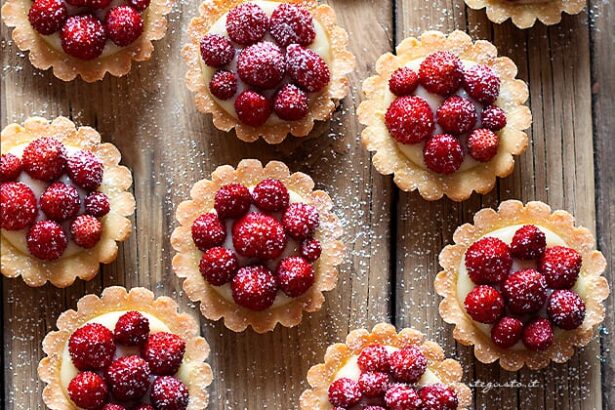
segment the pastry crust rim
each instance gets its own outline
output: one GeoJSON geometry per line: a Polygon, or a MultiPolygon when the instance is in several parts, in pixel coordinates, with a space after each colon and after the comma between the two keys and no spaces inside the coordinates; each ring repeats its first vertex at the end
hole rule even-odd
{"type": "Polygon", "coordinates": [[[211,350],[206,340],[199,335],[199,324],[188,313],[179,313],[177,303],[169,297],[163,296],[156,298],[150,290],[141,287],[133,288],[128,291],[123,287],[113,286],[103,290],[101,297],[91,294],[83,296],[77,303],[77,310],[67,310],[60,315],[56,324],[59,330],[49,332],[43,340],[43,350],[46,356],[39,362],[38,369],[39,378],[46,383],[43,393],[43,400],[50,409],[59,410],[72,410],[76,408],[64,392],[59,375],[63,350],[71,334],[88,320],[105,313],[121,310],[137,310],[151,314],[167,325],[172,332],[182,337],[186,341],[185,361],[187,356],[191,365],[190,374],[190,381],[187,386],[190,396],[190,400],[187,410],[199,410],[207,407],[209,399],[207,388],[213,380],[213,373],[209,364],[205,362],[211,350]]]}
{"type": "Polygon", "coordinates": [[[498,51],[492,43],[484,40],[473,41],[469,35],[461,31],[457,30],[447,35],[438,31],[426,31],[419,38],[409,37],[403,40],[396,48],[396,55],[387,52],[376,61],[376,75],[368,78],[361,85],[366,98],[360,105],[357,112],[360,123],[366,126],[361,135],[362,144],[369,151],[374,151],[373,164],[377,171],[384,175],[394,174],[394,183],[403,191],[417,190],[425,200],[436,200],[445,195],[455,201],[461,201],[470,197],[473,191],[483,194],[490,192],[495,185],[496,177],[504,177],[510,175],[514,168],[513,155],[521,155],[528,146],[528,137],[524,130],[530,127],[533,118],[528,107],[524,105],[529,96],[528,85],[520,79],[516,79],[517,67],[509,57],[498,57],[498,51]],[[507,126],[498,132],[500,139],[500,147],[496,156],[487,163],[481,163],[471,168],[448,175],[437,174],[414,163],[399,150],[397,143],[389,134],[383,118],[387,108],[385,99],[389,79],[394,70],[410,61],[440,50],[449,50],[463,58],[488,65],[496,71],[502,80],[500,95],[496,103],[507,113],[507,126]]]}
{"type": "Polygon", "coordinates": [[[423,333],[413,328],[404,328],[398,332],[393,325],[386,323],[378,323],[370,332],[366,329],[355,329],[348,334],[344,343],[331,344],[326,351],[323,363],[312,366],[307,373],[307,380],[310,387],[303,392],[300,397],[300,410],[326,410],[332,407],[327,400],[327,390],[335,375],[352,355],[358,354],[363,348],[375,343],[400,347],[412,345],[418,345],[428,359],[429,369],[437,375],[443,383],[454,388],[457,394],[459,401],[458,409],[465,409],[470,407],[472,400],[472,394],[470,388],[465,384],[461,382],[463,371],[461,364],[454,359],[446,358],[442,347],[437,343],[426,339],[423,333]]]}
{"type": "Polygon", "coordinates": [[[588,344],[605,316],[605,307],[602,302],[607,298],[610,292],[608,282],[602,274],[606,267],[606,260],[600,251],[593,249],[595,244],[593,235],[587,228],[575,226],[574,217],[568,212],[561,210],[552,211],[551,207],[543,202],[531,201],[525,205],[517,200],[509,200],[501,203],[497,211],[491,208],[485,208],[475,214],[473,224],[467,223],[457,228],[453,237],[455,244],[446,246],[439,255],[439,261],[444,270],[438,273],[434,282],[437,293],[444,298],[439,304],[439,314],[447,323],[454,324],[453,336],[460,343],[467,346],[474,346],[474,356],[483,363],[492,363],[497,360],[502,368],[509,371],[516,371],[525,366],[532,370],[544,368],[551,362],[563,363],[569,360],[575,352],[575,347],[582,347],[588,344]],[[494,346],[489,337],[476,328],[473,321],[465,313],[456,295],[456,283],[457,269],[468,247],[480,237],[498,228],[525,223],[532,223],[544,226],[561,236],[569,246],[580,252],[583,258],[582,274],[587,291],[582,295],[586,306],[586,316],[582,325],[576,329],[563,332],[554,339],[554,343],[547,349],[542,351],[516,350],[502,349],[494,346]]]}
{"type": "Polygon", "coordinates": [[[334,10],[328,5],[319,5],[317,0],[277,0],[278,2],[294,4],[307,8],[315,19],[319,21],[328,35],[332,57],[329,67],[331,78],[329,85],[310,103],[310,111],[304,119],[297,121],[283,121],[277,124],[265,124],[258,127],[247,126],[220,107],[208,91],[208,85],[204,83],[200,64],[201,56],[199,49],[200,39],[207,34],[210,28],[221,16],[234,7],[244,2],[244,0],[206,0],[199,7],[200,15],[192,19],[188,29],[190,41],[182,47],[182,56],[188,68],[185,78],[188,89],[193,92],[197,110],[205,114],[212,114],[214,127],[226,133],[234,128],[237,138],[245,142],[253,142],[262,137],[268,144],[279,144],[290,134],[296,137],[306,137],[313,128],[316,121],[325,121],[330,118],[338,103],[351,92],[347,75],[354,71],[356,63],[355,58],[348,48],[348,33],[338,25],[334,10]]]}
{"type": "Polygon", "coordinates": [[[314,190],[314,182],[311,177],[301,172],[291,173],[284,163],[277,161],[272,161],[263,166],[260,161],[253,159],[244,159],[234,168],[229,165],[220,166],[212,173],[211,178],[198,181],[192,188],[190,194],[192,199],[181,202],[176,210],[176,218],[180,224],[171,234],[171,244],[177,253],[173,256],[172,265],[177,276],[184,279],[183,288],[190,301],[200,302],[201,314],[211,320],[224,319],[224,326],[235,332],[243,332],[249,325],[256,333],[265,333],[273,330],[278,323],[286,327],[296,326],[302,321],[303,311],[311,313],[320,310],[325,299],[323,293],[336,287],[339,273],[338,266],[343,260],[345,247],[339,239],[343,232],[341,222],[331,210],[333,202],[327,193],[321,190],[314,190]],[[241,183],[247,186],[253,185],[266,178],[275,178],[280,180],[285,186],[301,195],[304,202],[316,207],[320,215],[320,224],[316,236],[321,241],[322,253],[315,266],[316,281],[307,292],[287,303],[261,311],[253,311],[226,300],[205,281],[200,273],[198,264],[202,254],[193,243],[191,233],[191,225],[198,216],[213,209],[213,201],[216,193],[221,186],[231,183],[241,183]]]}
{"type": "Polygon", "coordinates": [[[132,174],[128,168],[119,164],[121,157],[119,150],[111,143],[102,143],[100,134],[93,128],[86,126],[78,127],[68,118],[61,116],[51,120],[40,117],[29,117],[22,125],[15,123],[7,125],[2,131],[0,141],[2,152],[7,152],[14,147],[45,136],[54,137],[64,144],[93,152],[104,164],[103,184],[98,189],[108,196],[110,204],[110,212],[101,219],[103,230],[100,241],[94,248],[81,250],[76,254],[53,261],[44,261],[22,252],[10,243],[4,236],[0,235],[1,243],[0,252],[1,262],[0,269],[2,274],[8,278],[22,277],[27,286],[40,287],[49,281],[56,287],[63,288],[71,285],[78,277],[84,280],[91,280],[99,272],[101,263],[108,264],[116,259],[118,251],[117,243],[126,240],[132,231],[132,222],[128,219],[135,211],[135,198],[129,190],[132,184],[132,174]]]}

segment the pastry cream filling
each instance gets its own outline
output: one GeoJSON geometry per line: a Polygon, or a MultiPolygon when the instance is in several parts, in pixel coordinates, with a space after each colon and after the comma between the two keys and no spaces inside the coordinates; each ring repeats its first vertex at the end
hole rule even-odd
{"type": "MultiPolygon", "coordinates": [[[[314,28],[316,33],[314,41],[307,47],[317,53],[331,68],[331,55],[329,38],[323,26],[313,17],[314,28]]],[[[237,91],[233,97],[226,100],[221,100],[210,94],[210,95],[222,109],[235,118],[237,117],[234,107],[234,103],[238,95],[244,90],[250,87],[238,78],[237,91]]],[[[228,38],[228,34],[226,28],[226,21],[228,12],[218,19],[210,29],[208,33],[220,35],[228,38]]],[[[259,5],[269,18],[278,6],[283,3],[271,1],[258,0],[250,2],[259,5]]],[[[209,84],[213,76],[218,69],[213,67],[207,66],[201,58],[199,58],[200,64],[207,90],[209,90],[209,84]]],[[[227,69],[233,72],[237,73],[237,59],[242,48],[242,45],[234,44],[236,48],[234,59],[229,64],[227,69]]],[[[271,124],[284,122],[273,112],[265,124],[271,124]]],[[[268,97],[272,96],[281,85],[275,89],[265,90],[262,93],[268,97]]],[[[274,40],[268,32],[262,41],[269,41],[275,43],[274,40]]],[[[309,93],[310,104],[319,93],[309,93]]],[[[282,84],[290,82],[287,75],[282,81],[282,84]]]]}
{"type": "MultiPolygon", "coordinates": [[[[476,285],[469,276],[466,268],[464,255],[458,268],[456,295],[458,300],[465,312],[464,302],[467,295],[476,285]]],[[[496,230],[484,235],[483,237],[495,237],[510,245],[515,232],[524,225],[513,225],[496,230]]],[[[536,225],[546,236],[547,247],[562,246],[567,246],[566,242],[558,235],[552,231],[540,225],[536,225]]],[[[532,260],[525,261],[513,257],[513,265],[510,272],[515,272],[523,269],[532,268],[536,268],[536,263],[532,260]]],[[[585,289],[585,282],[584,277],[581,273],[573,289],[582,297],[585,289]]],[[[490,338],[492,325],[473,321],[476,327],[490,338]]],[[[509,349],[518,350],[522,350],[526,347],[519,341],[509,349]]],[[[554,334],[557,338],[564,330],[554,326],[554,334]]],[[[546,318],[546,308],[544,308],[536,314],[546,318]]]]}

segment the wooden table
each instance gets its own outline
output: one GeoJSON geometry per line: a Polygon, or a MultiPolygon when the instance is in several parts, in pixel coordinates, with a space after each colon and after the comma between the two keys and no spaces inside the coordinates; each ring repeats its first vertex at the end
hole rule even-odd
{"type": "MultiPolygon", "coordinates": [[[[561,24],[548,28],[540,24],[529,30],[519,30],[511,24],[492,25],[482,11],[470,11],[461,0],[330,0],[343,26],[350,32],[352,50],[357,56],[358,68],[352,77],[352,96],[344,101],[331,123],[321,125],[306,139],[290,139],[280,145],[247,144],[214,129],[210,118],[195,111],[191,96],[184,84],[185,65],[180,62],[180,47],[187,41],[186,26],[197,13],[197,0],[177,4],[165,39],[157,43],[152,61],[137,65],[127,77],[88,84],[78,80],[64,84],[49,73],[33,69],[25,56],[11,42],[8,29],[2,25],[2,127],[36,114],[51,118],[64,114],[82,125],[91,125],[122,151],[123,163],[132,169],[137,207],[134,233],[122,247],[118,259],[89,283],[79,282],[63,291],[48,285],[37,289],[29,288],[20,280],[2,280],[3,398],[6,409],[44,409],[41,398],[42,385],[35,374],[44,335],[55,327],[55,319],[86,293],[98,293],[107,285],[146,286],[159,295],[171,295],[187,311],[201,319],[202,331],[212,347],[210,362],[214,370],[210,409],[293,409],[306,385],[305,375],[310,366],[321,361],[327,345],[343,339],[349,330],[388,320],[399,327],[413,326],[427,333],[465,366],[464,381],[494,382],[502,387],[474,389],[475,408],[512,409],[605,409],[615,407],[614,298],[607,300],[607,317],[601,335],[564,365],[552,365],[542,371],[505,372],[495,365],[482,365],[474,359],[471,349],[455,344],[450,327],[438,315],[433,279],[439,268],[436,255],[451,240],[456,226],[468,221],[479,208],[495,206],[504,199],[541,200],[574,213],[580,223],[597,232],[600,246],[612,266],[615,253],[615,167],[615,75],[615,1],[589,0],[587,11],[577,16],[564,16],[561,24]],[[188,197],[190,186],[221,164],[232,164],[249,157],[284,160],[293,170],[307,172],[335,198],[337,212],[343,219],[349,251],[336,289],[329,293],[321,313],[308,315],[298,327],[259,335],[249,331],[236,335],[221,324],[205,320],[181,292],[181,284],[171,270],[170,234],[177,224],[173,216],[177,204],[188,197]],[[466,31],[476,38],[488,39],[519,65],[519,76],[529,83],[531,109],[534,117],[529,148],[518,161],[513,176],[499,181],[492,193],[457,203],[444,199],[432,203],[395,189],[390,177],[381,176],[371,167],[370,156],[357,141],[361,130],[354,112],[361,99],[360,82],[373,72],[375,60],[405,37],[429,29],[466,31]]],[[[607,271],[612,289],[615,276],[607,271]]]]}

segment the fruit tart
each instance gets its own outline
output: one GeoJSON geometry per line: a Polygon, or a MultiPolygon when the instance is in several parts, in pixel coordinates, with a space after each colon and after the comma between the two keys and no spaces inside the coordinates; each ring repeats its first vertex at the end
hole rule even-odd
{"type": "Polygon", "coordinates": [[[129,291],[121,287],[109,287],[104,290],[101,297],[94,295],[87,295],[80,299],[76,310],[69,310],[60,315],[57,322],[58,331],[49,332],[43,342],[43,349],[46,355],[39,364],[38,371],[39,377],[47,384],[43,392],[43,400],[50,409],[121,410],[133,409],[142,410],[204,410],[208,403],[207,387],[212,381],[212,370],[205,361],[209,353],[209,347],[205,339],[199,336],[199,325],[190,315],[178,313],[178,306],[172,299],[165,297],[154,298],[154,293],[144,288],[134,288],[129,291]]]}
{"type": "Polygon", "coordinates": [[[131,233],[131,223],[128,218],[134,211],[135,203],[133,195],[128,190],[132,183],[131,173],[126,167],[118,165],[121,157],[116,147],[109,143],[101,143],[100,134],[90,127],[76,128],[74,123],[62,116],[50,121],[35,116],[26,120],[24,125],[10,124],[1,132],[0,181],[1,273],[7,277],[22,277],[28,286],[42,286],[48,281],[59,288],[71,285],[77,277],[88,281],[99,272],[100,263],[111,263],[117,257],[118,247],[116,241],[124,241],[131,233]]]}
{"type": "Polygon", "coordinates": [[[463,371],[461,365],[453,359],[446,359],[442,348],[435,342],[427,341],[422,333],[414,329],[406,328],[397,333],[395,327],[389,324],[382,323],[375,326],[370,333],[364,329],[355,330],[349,333],[345,343],[340,343],[329,346],[325,356],[325,362],[314,366],[308,371],[307,378],[311,388],[303,392],[300,399],[300,410],[356,410],[360,409],[375,410],[428,410],[432,409],[449,410],[470,408],[471,400],[471,392],[468,386],[461,382],[463,371]]]}
{"type": "Polygon", "coordinates": [[[505,370],[515,371],[526,365],[531,369],[543,368],[551,362],[564,363],[573,355],[575,346],[581,347],[588,344],[598,326],[604,319],[605,309],[602,303],[609,294],[608,282],[602,274],[606,266],[605,257],[594,248],[594,238],[588,229],[574,226],[574,218],[565,211],[552,211],[548,205],[540,202],[530,202],[526,205],[514,200],[502,202],[498,210],[484,209],[475,214],[473,225],[466,224],[458,228],[454,235],[455,244],[445,247],[439,258],[444,271],[438,273],[435,283],[437,293],[445,298],[440,305],[440,313],[444,320],[455,325],[454,338],[463,345],[474,345],[475,356],[483,363],[491,363],[499,359],[500,364],[505,370]]]}
{"type": "Polygon", "coordinates": [[[510,175],[514,166],[513,155],[519,155],[527,148],[528,136],[522,131],[531,125],[531,115],[528,107],[521,105],[528,99],[528,88],[524,82],[515,78],[517,71],[515,64],[507,57],[497,57],[497,50],[491,43],[481,40],[475,42],[465,33],[457,30],[447,36],[437,31],[428,31],[418,38],[411,37],[403,40],[396,49],[397,55],[388,53],[380,57],[376,64],[377,75],[366,79],[362,85],[367,99],[359,105],[358,114],[360,122],[368,127],[362,132],[362,142],[368,150],[374,151],[373,164],[381,174],[394,174],[394,182],[404,191],[418,190],[426,200],[436,200],[445,195],[456,201],[467,199],[474,190],[484,195],[493,188],[496,178],[510,175]]]}
{"type": "Polygon", "coordinates": [[[349,93],[347,76],[355,67],[354,57],[347,49],[348,37],[346,32],[336,25],[336,17],[333,9],[314,0],[299,0],[275,1],[207,0],[200,6],[200,16],[191,21],[189,29],[191,40],[183,49],[183,56],[189,67],[186,77],[188,88],[195,93],[195,101],[199,111],[213,114],[213,123],[219,130],[228,131],[235,127],[237,138],[251,143],[261,137],[270,144],[280,143],[290,134],[300,137],[305,136],[313,129],[315,119],[323,121],[329,119],[337,103],[349,93]]]}
{"type": "Polygon", "coordinates": [[[341,221],[331,212],[332,200],[325,191],[313,190],[315,184],[310,177],[302,173],[291,174],[285,164],[275,161],[269,162],[264,168],[258,160],[242,160],[235,169],[228,165],[217,168],[210,179],[197,182],[191,190],[191,199],[178,205],[176,216],[181,226],[172,233],[171,242],[177,253],[173,260],[173,268],[178,276],[185,279],[183,287],[188,297],[194,302],[200,302],[203,315],[212,320],[223,318],[226,327],[236,332],[244,331],[249,325],[258,333],[271,332],[278,322],[289,328],[300,323],[303,311],[312,312],[319,310],[324,302],[323,291],[334,289],[338,275],[337,266],[342,262],[344,246],[338,239],[342,233],[341,221]]]}
{"type": "Polygon", "coordinates": [[[53,74],[61,80],[68,81],[72,80],[79,74],[85,82],[94,82],[102,79],[108,71],[113,76],[123,76],[131,70],[131,60],[144,61],[149,59],[153,51],[152,41],[161,39],[166,34],[166,16],[171,10],[171,0],[7,0],[2,8],[2,17],[6,25],[14,28],[12,36],[18,48],[23,51],[29,50],[30,61],[35,67],[45,70],[53,66],[53,74]]]}
{"type": "Polygon", "coordinates": [[[485,8],[488,19],[493,22],[499,24],[510,18],[514,25],[522,29],[532,27],[537,19],[546,25],[551,25],[558,24],[561,20],[561,16],[562,12],[573,15],[580,13],[585,6],[586,2],[582,0],[465,0],[465,3],[472,9],[477,10],[485,8]]]}

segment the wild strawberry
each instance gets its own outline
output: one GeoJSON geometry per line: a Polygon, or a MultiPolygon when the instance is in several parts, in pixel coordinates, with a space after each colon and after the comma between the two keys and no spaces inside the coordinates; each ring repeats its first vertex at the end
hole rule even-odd
{"type": "Polygon", "coordinates": [[[237,218],[246,214],[250,208],[252,198],[248,188],[241,184],[236,183],[233,183],[222,186],[216,193],[214,203],[214,207],[219,217],[224,219],[227,218],[237,218]]]}
{"type": "Polygon", "coordinates": [[[141,12],[145,10],[149,7],[150,3],[150,0],[127,0],[128,4],[137,10],[141,12]]]}
{"type": "Polygon", "coordinates": [[[253,265],[240,268],[231,283],[232,295],[235,302],[239,305],[252,310],[259,311],[266,309],[272,305],[276,297],[278,285],[274,276],[267,268],[261,265],[253,265]]]}
{"type": "Polygon", "coordinates": [[[256,206],[260,209],[267,212],[280,212],[289,206],[289,192],[283,183],[277,179],[267,178],[258,183],[254,188],[252,194],[252,198],[256,206]]]}
{"type": "Polygon", "coordinates": [[[5,182],[13,181],[17,179],[22,171],[22,167],[21,160],[16,156],[10,153],[0,155],[0,183],[5,182]]]}
{"type": "Polygon", "coordinates": [[[468,274],[474,283],[479,284],[492,284],[501,282],[509,273],[513,263],[509,248],[507,244],[499,239],[494,237],[485,237],[473,243],[466,252],[465,257],[465,264],[468,274]]]}
{"type": "Polygon", "coordinates": [[[246,83],[261,89],[267,89],[276,87],[284,77],[285,73],[285,60],[281,49],[273,43],[265,41],[247,47],[241,51],[238,57],[237,70],[239,77],[246,83]]]}
{"type": "Polygon", "coordinates": [[[175,334],[166,332],[151,333],[148,338],[141,348],[141,355],[149,365],[152,374],[159,375],[173,375],[179,370],[184,356],[185,348],[185,342],[181,337],[175,334]]]}
{"type": "Polygon", "coordinates": [[[436,115],[438,124],[442,127],[444,131],[454,134],[462,134],[468,132],[474,128],[477,118],[476,109],[474,105],[470,100],[457,96],[451,96],[446,99],[438,109],[436,115]]]}
{"type": "Polygon", "coordinates": [[[229,71],[224,70],[220,70],[213,74],[211,81],[209,83],[209,89],[211,94],[215,97],[221,100],[227,100],[231,98],[236,94],[237,90],[237,76],[233,73],[229,71]]]}
{"type": "Polygon", "coordinates": [[[68,12],[64,1],[60,0],[35,0],[32,4],[28,13],[28,18],[30,23],[34,29],[43,35],[49,35],[59,31],[68,16],[68,12]]]}
{"type": "Polygon", "coordinates": [[[500,88],[500,78],[491,67],[484,65],[475,65],[466,70],[463,78],[464,82],[464,88],[472,98],[486,105],[493,104],[496,100],[499,94],[500,88]]]}
{"type": "Polygon", "coordinates": [[[485,285],[480,285],[473,288],[467,295],[464,302],[465,309],[470,317],[477,322],[491,324],[496,322],[500,317],[504,311],[504,300],[500,292],[491,286],[485,285]]]}
{"type": "Polygon", "coordinates": [[[106,368],[112,363],[116,348],[111,330],[100,324],[96,323],[89,323],[77,329],[70,337],[68,348],[73,363],[78,370],[100,370],[106,368]]]}
{"type": "Polygon", "coordinates": [[[303,257],[310,262],[314,262],[321,256],[322,248],[320,242],[316,239],[311,238],[307,238],[302,241],[300,245],[300,252],[303,257]]]}
{"type": "Polygon", "coordinates": [[[547,305],[547,312],[550,320],[557,326],[566,330],[572,330],[578,328],[584,322],[586,308],[583,299],[574,291],[565,289],[563,290],[555,290],[549,297],[547,305]]]}
{"type": "Polygon", "coordinates": [[[204,251],[212,247],[221,245],[224,243],[226,236],[226,228],[221,222],[216,214],[213,213],[201,214],[193,223],[191,230],[194,243],[199,250],[204,251]]]}
{"type": "Polygon", "coordinates": [[[403,96],[408,95],[414,92],[418,86],[419,82],[419,78],[416,72],[410,68],[406,67],[400,67],[394,71],[390,78],[388,83],[390,91],[397,96],[403,96]]]}
{"type": "Polygon", "coordinates": [[[492,131],[497,131],[505,127],[507,122],[506,115],[504,111],[500,108],[494,105],[492,105],[485,108],[481,113],[481,127],[486,128],[492,131]]]}
{"type": "Polygon", "coordinates": [[[415,389],[410,386],[402,384],[395,384],[386,391],[384,398],[385,402],[390,410],[419,410],[421,407],[421,401],[419,396],[415,389]]]}
{"type": "Polygon", "coordinates": [[[102,192],[98,191],[93,191],[85,197],[84,201],[85,213],[99,218],[104,216],[109,213],[110,209],[110,204],[107,195],[102,192]]]}
{"type": "Polygon", "coordinates": [[[537,318],[526,325],[523,331],[522,341],[527,348],[531,350],[543,350],[547,348],[552,344],[554,335],[551,324],[548,319],[541,318],[537,318]]]}
{"type": "Polygon", "coordinates": [[[437,384],[429,385],[422,387],[419,391],[419,396],[421,400],[421,410],[453,410],[457,409],[459,403],[457,395],[454,389],[438,382],[437,384]]]}
{"type": "Polygon", "coordinates": [[[364,372],[387,372],[390,370],[389,365],[389,354],[387,350],[384,346],[377,344],[372,344],[362,349],[362,350],[358,357],[357,362],[358,367],[364,372]]]}
{"type": "Polygon", "coordinates": [[[87,371],[78,373],[70,382],[67,389],[71,400],[77,407],[88,410],[94,410],[99,409],[104,405],[108,395],[108,389],[102,377],[95,373],[87,371]]]}
{"type": "Polygon", "coordinates": [[[68,18],[62,28],[60,35],[62,48],[66,54],[82,60],[91,60],[99,57],[102,53],[106,44],[107,36],[104,26],[95,16],[88,14],[82,15],[75,15],[68,18]]]}
{"type": "Polygon", "coordinates": [[[209,66],[216,68],[220,68],[230,63],[233,59],[235,55],[235,50],[231,42],[225,36],[214,34],[210,34],[203,37],[200,42],[200,50],[203,61],[209,66]]]}
{"type": "Polygon", "coordinates": [[[99,187],[103,179],[104,168],[103,164],[99,158],[91,152],[82,150],[68,157],[66,166],[68,175],[75,184],[84,189],[90,191],[94,191],[99,187]]]}
{"type": "Polygon", "coordinates": [[[361,400],[361,392],[358,383],[351,379],[347,378],[340,378],[331,383],[328,389],[328,395],[329,401],[333,406],[348,407],[355,405],[361,400]]]}
{"type": "Polygon", "coordinates": [[[286,55],[287,69],[288,73],[294,82],[301,88],[308,92],[318,92],[327,86],[330,80],[330,72],[326,63],[317,53],[310,49],[305,48],[297,44],[291,44],[286,51],[286,55]]]}
{"type": "Polygon", "coordinates": [[[573,287],[576,282],[582,266],[582,255],[574,249],[561,246],[554,246],[546,249],[543,255],[538,262],[537,268],[544,276],[549,287],[557,289],[568,289],[573,287]]]}
{"type": "Polygon", "coordinates": [[[513,346],[521,339],[524,325],[522,321],[516,318],[508,316],[504,316],[491,328],[491,339],[495,345],[501,348],[508,348],[513,346]]]}
{"type": "Polygon", "coordinates": [[[275,259],[279,257],[283,252],[287,242],[287,236],[281,223],[276,219],[268,215],[254,212],[251,212],[235,222],[232,229],[233,236],[232,238],[233,244],[238,254],[250,258],[256,258],[266,260],[275,259]]]}
{"type": "Polygon", "coordinates": [[[419,72],[420,83],[430,92],[445,96],[452,94],[461,86],[463,79],[463,67],[460,59],[455,55],[448,51],[438,51],[427,56],[420,65],[419,72]]]}
{"type": "Polygon", "coordinates": [[[382,397],[387,390],[390,382],[390,377],[387,373],[379,372],[366,372],[361,374],[358,380],[358,383],[360,390],[365,397],[382,397]]]}
{"type": "Polygon", "coordinates": [[[277,268],[276,275],[280,289],[287,295],[291,297],[297,297],[305,293],[313,284],[315,280],[314,272],[311,264],[301,256],[283,258],[277,268]]]}
{"type": "Polygon", "coordinates": [[[282,87],[276,95],[274,101],[274,112],[282,119],[288,121],[296,121],[305,117],[309,112],[309,102],[305,93],[293,84],[287,84],[282,87]]]}
{"type": "Polygon", "coordinates": [[[424,373],[427,367],[427,360],[420,349],[416,346],[412,345],[390,353],[389,356],[389,362],[390,372],[396,380],[408,383],[416,383],[424,373]]]}
{"type": "Polygon", "coordinates": [[[66,0],[67,3],[77,7],[85,7],[95,9],[103,9],[107,7],[111,4],[112,0],[66,0]]]}
{"type": "Polygon", "coordinates": [[[437,173],[446,175],[454,173],[461,167],[464,157],[464,151],[458,139],[448,134],[438,134],[427,140],[425,144],[423,152],[425,165],[432,171],[437,173]]]}
{"type": "Polygon", "coordinates": [[[249,126],[257,127],[264,124],[268,119],[271,114],[272,110],[271,104],[267,98],[261,94],[253,90],[243,90],[235,100],[234,106],[238,119],[243,123],[249,126]]]}
{"type": "Polygon", "coordinates": [[[546,248],[546,236],[539,228],[534,225],[524,225],[515,232],[510,247],[511,253],[514,257],[525,260],[538,258],[543,254],[546,248]]]}
{"type": "Polygon", "coordinates": [[[112,403],[106,403],[102,409],[103,410],[128,410],[127,408],[121,405],[112,403]]]}
{"type": "Polygon", "coordinates": [[[170,376],[163,376],[155,379],[151,386],[150,399],[155,409],[160,410],[184,410],[187,408],[189,401],[189,392],[185,385],[181,381],[174,377],[170,376]]]}
{"type": "Polygon", "coordinates": [[[151,373],[148,363],[140,357],[136,355],[124,356],[117,359],[106,369],[105,374],[111,393],[116,400],[124,401],[136,400],[142,398],[148,390],[150,384],[149,377],[151,373]]]}
{"type": "Polygon", "coordinates": [[[133,407],[132,410],[156,410],[151,405],[147,404],[139,404],[135,406],[137,407],[133,407]]]}
{"type": "Polygon", "coordinates": [[[547,285],[544,275],[533,269],[527,269],[515,272],[508,276],[504,282],[502,288],[504,294],[508,302],[509,308],[512,313],[519,314],[523,314],[536,312],[542,308],[547,298],[547,285]]]}
{"type": "Polygon", "coordinates": [[[40,197],[40,205],[41,209],[49,219],[59,222],[74,218],[80,210],[80,199],[78,191],[74,186],[65,184],[61,182],[55,182],[50,185],[47,188],[40,197]]]}
{"type": "Polygon", "coordinates": [[[142,17],[139,12],[132,7],[127,5],[122,5],[110,9],[107,13],[105,19],[105,26],[108,37],[112,42],[121,47],[128,46],[139,38],[142,34],[144,25],[142,17]]]}
{"type": "Polygon", "coordinates": [[[141,313],[137,311],[128,311],[118,318],[114,330],[114,340],[121,345],[130,346],[135,346],[140,345],[146,341],[148,337],[150,329],[149,324],[149,320],[141,313]]]}
{"type": "Polygon", "coordinates": [[[395,99],[390,105],[385,115],[385,123],[389,132],[394,139],[403,144],[415,144],[423,141],[430,137],[434,130],[434,122],[433,113],[429,105],[423,98],[414,96],[406,96],[395,99]]]}
{"type": "Polygon", "coordinates": [[[204,252],[199,264],[199,270],[208,283],[214,286],[220,286],[231,281],[236,272],[239,268],[238,260],[236,254],[232,250],[222,247],[213,247],[204,252]]]}
{"type": "Polygon", "coordinates": [[[281,47],[286,47],[292,44],[299,44],[303,46],[307,46],[313,42],[316,36],[312,15],[306,9],[290,4],[282,3],[273,12],[270,19],[270,34],[281,47]]]}
{"type": "Polygon", "coordinates": [[[497,154],[499,143],[499,136],[490,130],[484,128],[480,128],[473,131],[470,135],[467,141],[468,151],[471,157],[480,162],[488,162],[497,154]]]}
{"type": "Polygon", "coordinates": [[[45,181],[50,182],[60,177],[64,172],[66,162],[65,157],[65,149],[62,143],[54,138],[46,137],[35,140],[26,146],[22,155],[22,162],[23,168],[32,178],[45,181]]]}
{"type": "Polygon", "coordinates": [[[320,224],[320,219],[318,211],[316,208],[310,205],[302,203],[292,203],[286,210],[282,216],[282,223],[288,235],[295,239],[299,240],[314,236],[313,235],[320,224]]]}
{"type": "Polygon", "coordinates": [[[54,221],[46,220],[42,220],[35,223],[28,232],[26,239],[28,249],[31,254],[40,259],[49,261],[58,259],[64,252],[68,243],[66,235],[60,225],[54,221]]]}
{"type": "Polygon", "coordinates": [[[269,27],[269,19],[261,7],[253,3],[243,3],[229,11],[226,20],[226,27],[229,37],[235,42],[242,45],[246,45],[258,42],[264,37],[269,27]]]}
{"type": "Polygon", "coordinates": [[[0,226],[4,229],[13,231],[23,229],[35,222],[37,215],[37,202],[36,197],[31,189],[25,184],[18,182],[8,182],[0,184],[0,226]]]}
{"type": "Polygon", "coordinates": [[[102,235],[102,225],[100,221],[91,215],[84,214],[77,217],[70,225],[70,230],[73,241],[79,246],[86,249],[90,249],[96,246],[100,240],[102,235]]]}
{"type": "MultiPolygon", "coordinates": [[[[371,405],[363,407],[363,410],[388,410],[384,408],[385,407],[374,405],[371,405]]],[[[333,410],[338,409],[340,408],[336,408],[333,410]]]]}

